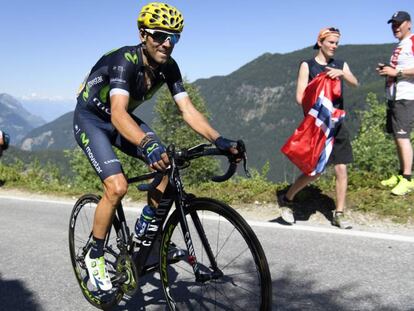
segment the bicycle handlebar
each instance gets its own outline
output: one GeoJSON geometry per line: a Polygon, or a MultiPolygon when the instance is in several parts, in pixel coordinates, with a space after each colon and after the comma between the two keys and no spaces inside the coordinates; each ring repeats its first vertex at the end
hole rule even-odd
{"type": "MultiPolygon", "coordinates": [[[[224,175],[211,177],[211,180],[215,182],[223,182],[231,178],[237,170],[237,164],[241,161],[243,161],[243,165],[246,176],[250,178],[250,174],[247,168],[247,160],[246,149],[243,141],[239,140],[234,146],[238,151],[238,154],[233,154],[229,151],[223,151],[213,147],[212,149],[210,144],[201,144],[189,149],[184,149],[176,151],[174,145],[168,146],[167,151],[172,166],[184,167],[184,165],[190,161],[200,157],[220,155],[226,156],[229,162],[229,167],[224,175]]],[[[137,186],[138,190],[143,191],[150,191],[155,189],[161,182],[166,172],[160,172],[156,171],[140,176],[134,178],[128,179],[128,183],[136,182],[154,178],[152,182],[147,184],[141,184],[137,186]]]]}

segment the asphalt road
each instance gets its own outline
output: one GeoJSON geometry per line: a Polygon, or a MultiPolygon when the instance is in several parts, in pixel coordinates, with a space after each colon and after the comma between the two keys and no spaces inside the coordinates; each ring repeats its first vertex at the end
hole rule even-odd
{"type": "MultiPolygon", "coordinates": [[[[273,280],[273,310],[414,310],[414,237],[373,233],[352,230],[345,232],[339,229],[313,226],[296,226],[288,227],[275,223],[251,222],[253,227],[261,242],[268,260],[273,280]]],[[[68,250],[68,224],[72,203],[58,202],[0,196],[0,310],[95,310],[83,297],[73,275],[68,250]]],[[[157,279],[150,275],[140,279],[143,285],[137,295],[117,310],[165,310],[164,298],[157,279]]],[[[131,219],[138,213],[136,209],[127,210],[127,218],[131,219]]]]}

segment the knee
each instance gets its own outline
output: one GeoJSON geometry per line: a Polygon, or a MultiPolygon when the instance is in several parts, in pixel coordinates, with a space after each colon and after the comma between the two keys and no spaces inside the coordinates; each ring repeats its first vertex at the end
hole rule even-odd
{"type": "Polygon", "coordinates": [[[339,165],[335,165],[335,171],[337,179],[342,179],[347,178],[347,166],[344,164],[337,164],[339,165]]]}
{"type": "Polygon", "coordinates": [[[112,176],[108,178],[104,181],[105,187],[105,195],[112,201],[116,201],[118,202],[123,198],[127,191],[128,187],[127,181],[123,175],[119,175],[115,176],[112,176]]]}

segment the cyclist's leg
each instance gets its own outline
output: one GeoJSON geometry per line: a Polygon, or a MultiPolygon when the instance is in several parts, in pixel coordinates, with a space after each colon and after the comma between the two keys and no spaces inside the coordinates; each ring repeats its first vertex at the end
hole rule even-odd
{"type": "MultiPolygon", "coordinates": [[[[145,162],[146,162],[144,154],[142,148],[133,144],[123,137],[118,133],[113,137],[113,144],[117,147],[123,152],[127,154],[136,158],[139,158],[145,162]]],[[[148,205],[155,208],[157,207],[168,184],[168,178],[166,175],[161,182],[155,190],[148,192],[148,205]]],[[[133,115],[131,116],[140,128],[146,133],[153,133],[155,140],[161,141],[150,127],[143,121],[137,117],[133,115]]]]}
{"type": "Polygon", "coordinates": [[[77,142],[88,158],[103,184],[104,190],[104,194],[98,205],[94,223],[94,236],[103,240],[110,225],[113,213],[117,205],[125,194],[127,190],[127,183],[122,171],[121,163],[113,151],[110,138],[112,132],[114,131],[114,127],[109,123],[100,119],[84,110],[81,115],[75,111],[74,125],[75,137],[77,142]]]}
{"type": "MultiPolygon", "coordinates": [[[[135,236],[138,238],[144,235],[149,224],[155,216],[155,210],[158,206],[168,184],[168,176],[164,176],[163,180],[161,182],[156,189],[148,192],[147,197],[147,205],[144,207],[142,212],[135,225],[135,236]]],[[[118,133],[113,134],[113,144],[117,147],[123,152],[133,157],[138,158],[146,162],[146,160],[142,148],[133,144],[127,140],[118,133]]],[[[155,134],[153,130],[144,122],[140,119],[133,115],[131,116],[140,128],[146,133],[152,133],[152,134],[156,140],[161,141],[155,134]]]]}
{"type": "Polygon", "coordinates": [[[112,148],[109,136],[113,129],[112,125],[83,110],[81,115],[76,109],[74,120],[74,128],[75,138],[103,183],[104,189],[104,194],[102,198],[99,202],[95,212],[93,228],[93,240],[90,250],[85,259],[92,284],[108,291],[112,286],[105,265],[103,248],[106,234],[111,223],[113,215],[117,205],[125,194],[127,190],[127,183],[122,171],[121,165],[112,148]]]}

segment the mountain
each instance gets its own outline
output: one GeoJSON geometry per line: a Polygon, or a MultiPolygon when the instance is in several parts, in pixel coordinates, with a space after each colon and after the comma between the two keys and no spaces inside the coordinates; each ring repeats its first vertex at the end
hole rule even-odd
{"type": "MultiPolygon", "coordinates": [[[[309,47],[304,49],[284,54],[274,54],[266,53],[227,76],[220,76],[194,81],[208,105],[208,109],[213,117],[211,123],[225,136],[231,138],[241,138],[246,142],[250,165],[260,169],[268,160],[271,167],[268,178],[275,181],[286,180],[290,181],[293,174],[297,171],[280,151],[281,146],[293,132],[303,118],[302,111],[295,102],[296,82],[299,65],[301,61],[314,57],[315,51],[309,47]]],[[[353,136],[357,133],[359,123],[357,111],[366,109],[365,99],[368,92],[378,93],[379,98],[383,98],[384,88],[384,80],[377,75],[375,71],[376,64],[389,58],[392,48],[392,44],[382,44],[380,45],[345,45],[340,47],[336,54],[336,58],[345,60],[348,64],[360,83],[360,87],[351,89],[346,87],[344,91],[347,122],[353,136]]]]}
{"type": "Polygon", "coordinates": [[[48,122],[52,121],[66,113],[74,110],[76,104],[76,100],[43,99],[39,99],[32,98],[28,99],[22,99],[21,103],[24,108],[31,113],[39,115],[48,122]]]}
{"type": "Polygon", "coordinates": [[[22,150],[29,151],[42,150],[47,149],[54,150],[71,149],[75,147],[76,143],[73,133],[72,128],[73,116],[73,112],[68,112],[55,120],[31,131],[23,138],[20,146],[22,150]]]}
{"type": "Polygon", "coordinates": [[[3,93],[0,96],[0,130],[3,130],[9,133],[11,137],[11,144],[16,144],[31,130],[44,124],[46,122],[41,117],[31,114],[27,110],[23,108],[22,104],[9,94],[3,93]]]}
{"type": "MultiPolygon", "coordinates": [[[[272,181],[290,180],[297,171],[281,153],[280,148],[298,125],[303,117],[302,110],[295,104],[295,96],[297,73],[300,61],[314,57],[315,51],[309,47],[304,49],[284,54],[276,54],[266,53],[226,76],[218,76],[207,79],[200,79],[194,82],[205,100],[212,117],[211,122],[214,127],[218,129],[223,136],[236,139],[242,139],[246,142],[250,166],[259,169],[269,160],[271,168],[268,177],[272,181]]],[[[345,109],[347,113],[347,123],[353,136],[357,133],[359,122],[357,111],[366,109],[365,100],[368,92],[375,92],[382,100],[384,91],[384,80],[376,74],[375,67],[378,62],[386,62],[392,52],[393,44],[379,44],[375,45],[345,45],[340,47],[335,56],[347,62],[360,83],[360,87],[351,89],[345,86],[345,109]]],[[[72,117],[69,113],[56,120],[32,131],[26,138],[23,144],[25,149],[38,150],[44,148],[52,149],[67,148],[72,148],[75,144],[72,132],[72,117]]],[[[150,124],[153,117],[153,101],[144,104],[134,113],[150,124]]]]}

